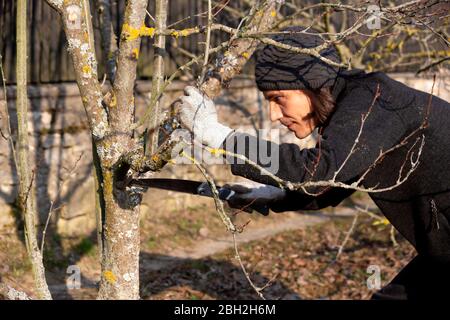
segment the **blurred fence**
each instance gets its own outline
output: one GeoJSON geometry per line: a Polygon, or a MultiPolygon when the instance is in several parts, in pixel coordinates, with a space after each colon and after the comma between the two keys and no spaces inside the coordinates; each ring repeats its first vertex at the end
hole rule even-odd
{"type": "MultiPolygon", "coordinates": [[[[29,58],[29,82],[33,84],[65,82],[73,82],[75,78],[71,60],[66,49],[66,41],[59,16],[44,0],[28,0],[29,58]]],[[[384,36],[369,42],[360,65],[356,67],[392,72],[415,72],[420,68],[431,63],[436,58],[445,58],[449,49],[438,35],[430,36],[434,33],[425,26],[415,26],[414,33],[421,29],[430,35],[410,37],[409,30],[401,36],[389,29],[390,38],[384,36]],[[383,49],[389,44],[392,48],[386,51],[383,49]],[[399,47],[394,51],[388,51],[394,47],[399,47]],[[399,46],[391,46],[397,42],[399,46]],[[399,58],[406,58],[405,62],[399,58]]],[[[0,0],[0,51],[8,85],[15,82],[15,26],[16,0],[0,0]]],[[[178,29],[207,24],[207,0],[169,0],[168,26],[178,29]]],[[[173,74],[177,67],[187,62],[190,58],[183,54],[181,48],[195,54],[201,53],[204,49],[205,34],[199,34],[186,37],[167,37],[165,62],[167,75],[173,74]]],[[[212,0],[215,22],[235,28],[249,10],[249,6],[256,0],[212,0]],[[227,4],[223,8],[217,4],[227,4]]],[[[142,40],[138,70],[138,77],[143,80],[151,78],[153,54],[152,39],[145,36],[142,40]]],[[[97,4],[103,0],[90,0],[98,65],[98,74],[101,79],[104,73],[103,54],[101,46],[97,4]]],[[[320,8],[308,9],[308,15],[294,15],[297,19],[287,24],[309,24],[317,28],[320,24],[324,26],[324,10],[320,8]]],[[[433,17],[433,26],[448,25],[448,3],[443,2],[425,10],[423,14],[433,17]]],[[[330,16],[329,24],[336,30],[340,30],[345,21],[349,27],[359,19],[355,12],[344,10],[330,16]]],[[[126,0],[110,0],[112,7],[112,22],[115,33],[119,34],[126,0]]],[[[319,3],[319,0],[289,0],[281,10],[281,16],[292,17],[298,6],[303,7],[319,3]]],[[[347,39],[345,51],[354,52],[366,39],[365,33],[370,34],[371,30],[364,28],[362,33],[347,39]]],[[[211,36],[211,45],[215,46],[228,39],[229,35],[221,31],[214,31],[211,36]]],[[[148,13],[145,22],[147,26],[154,26],[153,18],[155,1],[149,0],[148,13]]],[[[342,0],[341,3],[363,8],[369,3],[364,0],[342,0]]],[[[251,73],[252,63],[245,65],[244,74],[251,73]]],[[[390,5],[403,3],[403,0],[388,0],[390,5]]],[[[199,74],[198,66],[192,65],[192,74],[199,74]]]]}
{"type": "MultiPolygon", "coordinates": [[[[66,49],[66,40],[59,15],[43,0],[29,0],[28,10],[29,58],[30,63],[29,74],[29,82],[34,83],[61,82],[74,81],[75,77],[71,61],[66,49]]],[[[16,1],[10,0],[0,0],[0,52],[3,58],[3,63],[8,83],[15,82],[14,64],[15,60],[15,29],[16,1]]],[[[177,24],[172,27],[179,29],[195,25],[205,25],[207,21],[207,0],[169,0],[168,25],[177,24]]],[[[168,52],[166,58],[167,72],[173,72],[176,65],[186,61],[173,44],[176,40],[178,46],[191,52],[197,53],[204,48],[200,43],[204,41],[205,35],[194,35],[187,38],[167,38],[168,52]]],[[[151,77],[152,45],[152,39],[143,38],[141,48],[141,57],[138,68],[138,74],[140,78],[147,78],[151,77]]],[[[96,43],[96,51],[99,64],[99,75],[103,75],[104,67],[101,57],[102,53],[99,25],[99,15],[96,8],[97,0],[90,0],[96,43]]],[[[125,0],[111,0],[112,6],[112,21],[114,29],[117,35],[120,28],[125,6],[125,0]]],[[[239,19],[230,8],[219,12],[216,16],[216,21],[232,26],[237,26],[239,19]]],[[[235,12],[245,12],[247,0],[233,0],[227,6],[231,8],[240,8],[235,12]]],[[[223,42],[228,38],[227,34],[217,31],[212,34],[212,45],[223,42]]],[[[154,25],[151,16],[154,16],[154,1],[149,1],[148,14],[146,20],[146,25],[150,26],[154,25]]]]}

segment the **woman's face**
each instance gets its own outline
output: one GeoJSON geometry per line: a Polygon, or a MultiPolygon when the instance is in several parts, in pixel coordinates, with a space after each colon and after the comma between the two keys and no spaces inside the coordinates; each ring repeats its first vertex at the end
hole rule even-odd
{"type": "Polygon", "coordinates": [[[300,139],[304,138],[311,134],[317,126],[318,122],[313,109],[313,102],[310,96],[306,94],[303,90],[270,90],[266,91],[263,91],[264,96],[269,102],[270,119],[273,122],[279,121],[291,131],[300,139]]]}

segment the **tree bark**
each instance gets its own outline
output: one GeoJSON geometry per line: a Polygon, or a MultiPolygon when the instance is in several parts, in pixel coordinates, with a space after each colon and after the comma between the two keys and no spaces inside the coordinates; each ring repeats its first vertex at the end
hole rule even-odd
{"type": "Polygon", "coordinates": [[[17,58],[16,66],[17,92],[17,107],[18,133],[16,146],[17,158],[17,170],[19,178],[19,201],[25,222],[25,240],[26,246],[32,267],[37,298],[50,300],[51,297],[45,277],[45,270],[43,265],[42,254],[38,246],[36,224],[36,202],[33,184],[33,174],[30,168],[29,163],[28,117],[27,98],[27,13],[27,0],[17,0],[17,50],[16,54],[17,58]]]}

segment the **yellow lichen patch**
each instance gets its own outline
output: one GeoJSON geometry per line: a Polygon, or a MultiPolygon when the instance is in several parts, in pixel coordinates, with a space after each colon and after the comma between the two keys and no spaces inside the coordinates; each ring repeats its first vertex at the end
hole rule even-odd
{"type": "Polygon", "coordinates": [[[152,161],[157,162],[159,161],[160,157],[156,154],[152,156],[151,159],[152,161]]]}
{"type": "Polygon", "coordinates": [[[374,53],[370,53],[370,56],[374,59],[378,60],[382,58],[382,57],[379,53],[375,52],[374,53]]]}
{"type": "Polygon", "coordinates": [[[276,17],[276,11],[274,10],[272,11],[270,12],[272,13],[270,13],[272,17],[276,17]]]}
{"type": "MultiPolygon", "coordinates": [[[[104,174],[103,188],[105,196],[106,195],[111,195],[113,191],[113,179],[112,174],[110,171],[106,171],[104,174]]],[[[107,148],[109,146],[104,146],[104,148],[107,148]]]]}
{"type": "Polygon", "coordinates": [[[122,32],[125,36],[125,38],[127,41],[131,41],[136,39],[139,38],[140,34],[140,30],[135,28],[134,28],[128,24],[124,23],[122,27],[122,32]]]}
{"type": "Polygon", "coordinates": [[[132,58],[137,60],[139,56],[139,50],[138,48],[134,48],[132,51],[132,58]]]}
{"type": "Polygon", "coordinates": [[[247,52],[243,52],[241,55],[246,59],[248,59],[250,56],[251,55],[247,52]]]}
{"type": "Polygon", "coordinates": [[[189,35],[190,33],[194,32],[194,29],[190,28],[191,29],[184,29],[179,31],[179,35],[183,37],[185,37],[189,35]]]}
{"type": "Polygon", "coordinates": [[[179,32],[177,31],[173,31],[171,32],[171,36],[172,36],[176,38],[180,37],[179,36],[179,32]]]}
{"type": "Polygon", "coordinates": [[[389,40],[386,45],[385,47],[387,51],[391,52],[392,51],[396,48],[396,44],[391,40],[389,40]]]}
{"type": "Polygon", "coordinates": [[[88,42],[89,40],[89,33],[86,31],[84,31],[83,36],[85,42],[88,42]]]}
{"type": "Polygon", "coordinates": [[[110,101],[109,107],[115,107],[117,104],[117,102],[115,94],[114,93],[111,99],[111,103],[110,101]]]}
{"type": "Polygon", "coordinates": [[[388,225],[390,223],[388,219],[384,218],[383,218],[381,219],[380,219],[372,223],[374,224],[371,224],[375,226],[378,225],[388,225]]]}
{"type": "Polygon", "coordinates": [[[225,154],[225,150],[223,149],[211,149],[209,150],[212,155],[216,156],[220,155],[225,154]]]}
{"type": "Polygon", "coordinates": [[[114,284],[117,280],[117,278],[112,271],[107,270],[107,271],[104,272],[103,275],[107,282],[108,281],[110,283],[114,284]]]}
{"type": "Polygon", "coordinates": [[[146,36],[153,37],[155,32],[155,28],[147,27],[145,25],[141,27],[139,32],[140,36],[146,36]]]}
{"type": "Polygon", "coordinates": [[[84,75],[85,74],[89,75],[91,72],[91,67],[87,65],[85,65],[82,67],[82,71],[84,75]]]}

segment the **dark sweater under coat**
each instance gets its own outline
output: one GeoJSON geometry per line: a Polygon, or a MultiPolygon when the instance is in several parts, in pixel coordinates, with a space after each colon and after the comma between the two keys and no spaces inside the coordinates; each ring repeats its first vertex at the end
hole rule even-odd
{"type": "MultiPolygon", "coordinates": [[[[418,166],[401,185],[389,191],[368,193],[371,198],[394,227],[416,248],[418,253],[427,260],[450,265],[450,103],[433,95],[430,102],[430,93],[416,90],[390,78],[382,72],[367,73],[356,70],[344,77],[340,77],[333,89],[333,95],[336,101],[336,108],[326,124],[321,128],[320,147],[302,149],[295,144],[279,144],[280,167],[275,176],[294,182],[329,180],[344,161],[352,147],[361,127],[361,116],[367,113],[373,101],[378,85],[380,92],[380,98],[376,99],[364,125],[356,150],[338,175],[336,180],[350,184],[360,178],[375,161],[382,151],[399,146],[383,157],[382,161],[372,168],[363,180],[363,186],[367,188],[374,187],[378,189],[395,185],[401,169],[404,177],[411,169],[411,162],[416,160],[423,139],[423,147],[418,166]],[[416,131],[406,142],[405,137],[416,131]],[[425,128],[418,130],[426,122],[425,128]],[[313,176],[310,174],[316,168],[313,176]]],[[[337,205],[355,191],[341,188],[322,188],[320,196],[312,197],[300,192],[289,192],[287,199],[271,206],[272,210],[276,212],[292,210],[314,210],[337,205]]],[[[249,165],[235,164],[231,166],[233,173],[261,183],[277,185],[275,181],[249,165]]],[[[236,133],[228,138],[225,145],[229,147],[233,145],[236,151],[236,138],[240,140],[245,137],[254,143],[257,138],[241,133],[236,133]]]]}

